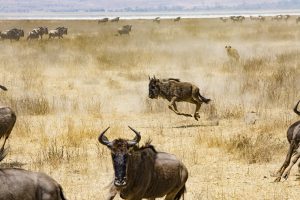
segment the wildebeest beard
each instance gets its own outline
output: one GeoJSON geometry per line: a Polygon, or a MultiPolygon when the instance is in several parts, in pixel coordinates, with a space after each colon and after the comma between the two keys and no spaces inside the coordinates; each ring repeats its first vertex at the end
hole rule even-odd
{"type": "Polygon", "coordinates": [[[126,172],[127,168],[127,161],[128,155],[123,153],[118,153],[116,154],[112,154],[113,165],[115,174],[115,178],[114,183],[116,187],[121,187],[126,186],[127,182],[126,172]]]}

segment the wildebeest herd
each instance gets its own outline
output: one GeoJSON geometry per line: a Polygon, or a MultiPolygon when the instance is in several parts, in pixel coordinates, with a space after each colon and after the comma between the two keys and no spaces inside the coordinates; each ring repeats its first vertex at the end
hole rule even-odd
{"type": "MultiPolygon", "coordinates": [[[[226,22],[229,20],[231,20],[233,22],[242,22],[246,20],[246,17],[242,16],[231,16],[229,17],[220,17],[219,19],[223,22],[225,23],[226,22]]],[[[280,22],[278,21],[283,21],[287,22],[291,17],[290,15],[280,15],[282,14],[270,17],[271,21],[275,21],[280,22]]],[[[259,15],[257,16],[251,16],[248,18],[252,21],[257,21],[262,22],[266,21],[267,17],[265,16],[259,15]]],[[[300,19],[300,18],[298,15],[296,18],[296,23],[299,23],[300,19]]]]}
{"type": "MultiPolygon", "coordinates": [[[[128,127],[135,135],[134,139],[130,140],[121,138],[110,141],[105,135],[109,127],[99,135],[98,140],[101,144],[106,146],[111,152],[112,161],[114,173],[114,179],[111,183],[107,200],[113,200],[118,193],[121,198],[129,200],[140,200],[144,198],[151,200],[165,196],[165,200],[178,200],[183,197],[186,190],[186,182],[188,178],[188,170],[184,164],[172,154],[157,151],[150,141],[146,142],[144,146],[138,146],[142,135],[132,127],[128,127]]],[[[19,200],[66,200],[62,188],[60,184],[46,174],[33,172],[21,169],[8,168],[4,169],[0,169],[0,178],[2,185],[0,189],[0,200],[10,199],[19,200]]],[[[199,112],[201,105],[210,103],[210,99],[201,94],[199,87],[189,82],[182,82],[176,78],[159,79],[155,77],[149,77],[148,92],[148,97],[152,99],[163,98],[170,102],[168,106],[175,114],[193,118],[197,121],[200,117],[199,112]],[[195,110],[193,114],[179,112],[177,108],[176,102],[187,102],[195,105],[195,110]]],[[[290,145],[286,158],[282,166],[274,175],[276,177],[275,181],[280,181],[282,178],[287,179],[291,169],[300,157],[300,121],[297,121],[288,128],[287,133],[287,138],[290,145]]],[[[4,159],[8,152],[8,148],[4,148],[16,121],[16,114],[10,107],[0,107],[0,138],[4,138],[4,142],[1,147],[0,152],[0,162],[4,159]]],[[[49,31],[47,27],[38,27],[29,32],[27,40],[42,39],[44,34],[48,34],[50,38],[63,38],[63,35],[68,33],[67,27],[60,27],[49,31]]],[[[25,35],[23,30],[14,28],[0,33],[1,39],[18,40],[25,35]]],[[[240,57],[236,49],[229,46],[225,46],[228,56],[238,61],[240,57]]],[[[127,25],[118,29],[118,34],[121,35],[130,33],[132,26],[127,25]]],[[[300,116],[300,101],[294,106],[294,112],[300,116]]],[[[229,18],[235,22],[242,22],[246,18],[237,16],[239,17],[229,18]]],[[[265,21],[263,16],[249,18],[253,20],[265,21]]],[[[109,18],[105,18],[97,23],[107,22],[109,18]]],[[[113,18],[111,22],[118,22],[120,18],[113,18]]],[[[159,23],[161,18],[156,18],[152,21],[159,23]]],[[[7,87],[0,85],[1,90],[6,91],[7,87]]],[[[221,18],[222,21],[226,22],[228,18],[221,18]]],[[[180,21],[180,17],[173,20],[180,21]]]]}
{"type": "MultiPolygon", "coordinates": [[[[49,39],[57,37],[58,38],[63,38],[64,33],[66,36],[69,28],[63,27],[57,27],[56,29],[52,30],[48,30],[48,28],[46,27],[37,27],[28,33],[27,40],[42,39],[43,37],[43,35],[49,35],[49,39]]],[[[24,37],[24,30],[15,28],[0,32],[0,36],[1,40],[9,39],[10,41],[14,40],[18,41],[22,37],[24,37]]]]}

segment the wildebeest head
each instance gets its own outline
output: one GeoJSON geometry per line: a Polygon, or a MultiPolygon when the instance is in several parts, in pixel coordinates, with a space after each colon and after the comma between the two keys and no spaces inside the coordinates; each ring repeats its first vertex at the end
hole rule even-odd
{"type": "Polygon", "coordinates": [[[131,147],[132,147],[139,143],[139,142],[141,138],[140,133],[135,130],[129,126],[129,127],[136,135],[134,139],[133,140],[117,139],[110,142],[106,136],[104,135],[105,133],[109,128],[109,127],[101,133],[98,139],[100,143],[108,147],[111,151],[111,153],[113,164],[115,174],[114,185],[117,187],[123,187],[127,185],[127,172],[128,158],[130,151],[131,147]]]}
{"type": "Polygon", "coordinates": [[[149,98],[153,99],[155,98],[157,99],[159,95],[160,89],[158,83],[159,83],[159,79],[156,79],[155,76],[152,78],[149,77],[149,98]]]}

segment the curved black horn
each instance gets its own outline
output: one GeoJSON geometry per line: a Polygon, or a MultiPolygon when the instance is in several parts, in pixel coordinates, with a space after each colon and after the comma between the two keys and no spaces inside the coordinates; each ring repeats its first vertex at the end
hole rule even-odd
{"type": "Polygon", "coordinates": [[[132,128],[133,127],[128,126],[136,135],[134,139],[129,141],[128,140],[128,145],[131,146],[133,146],[137,144],[141,140],[141,136],[139,132],[132,128]]]}
{"type": "Polygon", "coordinates": [[[104,134],[106,133],[106,131],[111,127],[109,127],[106,129],[99,135],[98,140],[100,143],[109,147],[112,145],[112,144],[104,134]]]}
{"type": "Polygon", "coordinates": [[[0,84],[0,88],[5,91],[7,91],[7,88],[1,85],[0,84]]]}
{"type": "Polygon", "coordinates": [[[298,115],[300,116],[300,111],[298,109],[297,111],[300,101],[300,100],[299,100],[294,109],[294,112],[298,115]]]}

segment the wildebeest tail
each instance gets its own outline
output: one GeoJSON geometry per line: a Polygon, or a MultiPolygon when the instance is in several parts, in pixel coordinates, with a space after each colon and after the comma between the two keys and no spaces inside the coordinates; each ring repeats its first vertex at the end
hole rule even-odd
{"type": "Polygon", "coordinates": [[[294,112],[298,115],[300,116],[300,110],[298,110],[298,105],[299,107],[300,100],[299,100],[294,109],[294,112]]]}
{"type": "Polygon", "coordinates": [[[186,189],[185,184],[181,189],[176,195],[174,199],[175,200],[180,200],[181,197],[183,197],[183,200],[184,200],[184,194],[186,191],[186,189]]]}
{"type": "Polygon", "coordinates": [[[204,97],[199,93],[199,96],[202,101],[207,104],[212,100],[210,99],[208,99],[204,97]]]}
{"type": "Polygon", "coordinates": [[[0,88],[5,91],[7,91],[7,88],[1,85],[0,84],[0,88]]]}
{"type": "Polygon", "coordinates": [[[59,186],[59,196],[61,200],[67,200],[64,195],[63,190],[60,184],[59,186]]]}

